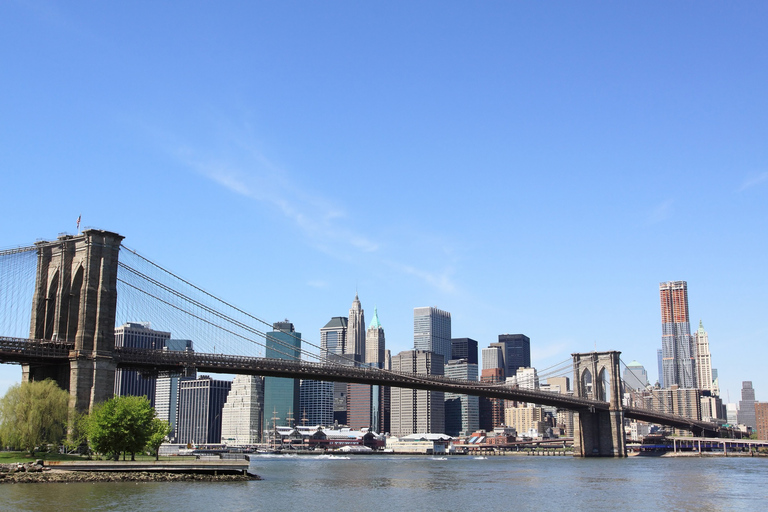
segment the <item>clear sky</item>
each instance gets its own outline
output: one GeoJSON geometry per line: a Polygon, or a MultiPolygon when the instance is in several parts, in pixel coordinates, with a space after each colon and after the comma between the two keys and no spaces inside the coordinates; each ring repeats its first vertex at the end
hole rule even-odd
{"type": "MultiPolygon", "coordinates": [[[[346,316],[357,289],[369,323],[376,305],[392,354],[412,347],[413,307],[434,306],[452,313],[453,337],[472,337],[484,348],[501,333],[524,333],[531,337],[533,365],[542,368],[568,358],[572,352],[617,349],[626,363],[638,359],[656,381],[656,351],[661,345],[659,281],[687,280],[693,328],[703,320],[726,402],[740,399],[741,380],[753,380],[758,399],[768,399],[767,255],[768,201],[768,5],[764,2],[94,2],[10,1],[0,4],[0,96],[1,248],[75,231],[78,214],[84,226],[120,232],[128,246],[242,308],[270,321],[290,319],[309,341],[319,342],[319,329],[333,316],[346,316]]],[[[0,365],[0,391],[20,378],[19,366],[0,365]]]]}

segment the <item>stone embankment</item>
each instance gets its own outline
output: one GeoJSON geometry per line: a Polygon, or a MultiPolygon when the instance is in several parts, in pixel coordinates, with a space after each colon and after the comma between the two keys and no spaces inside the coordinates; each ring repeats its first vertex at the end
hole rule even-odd
{"type": "Polygon", "coordinates": [[[0,464],[0,483],[73,483],[82,482],[86,483],[107,482],[160,482],[183,481],[239,481],[260,480],[259,476],[246,474],[215,474],[155,471],[75,471],[53,470],[43,465],[43,461],[39,460],[33,463],[0,464]]]}

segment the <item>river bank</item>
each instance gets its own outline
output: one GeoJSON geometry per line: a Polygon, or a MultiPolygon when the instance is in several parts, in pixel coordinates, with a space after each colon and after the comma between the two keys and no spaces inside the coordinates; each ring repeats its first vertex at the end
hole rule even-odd
{"type": "Polygon", "coordinates": [[[215,472],[183,471],[146,471],[142,470],[128,471],[97,471],[79,470],[75,471],[49,468],[40,464],[41,460],[34,463],[16,464],[0,464],[0,484],[31,483],[86,483],[109,482],[176,482],[189,481],[212,482],[224,482],[262,480],[258,475],[246,473],[234,474],[224,474],[215,472]]]}

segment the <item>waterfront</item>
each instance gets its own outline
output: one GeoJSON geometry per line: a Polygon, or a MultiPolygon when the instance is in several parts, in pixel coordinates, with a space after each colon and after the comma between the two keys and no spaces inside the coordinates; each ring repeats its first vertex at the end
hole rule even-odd
{"type": "Polygon", "coordinates": [[[576,459],[568,457],[491,457],[486,459],[458,456],[441,458],[397,456],[351,456],[347,458],[331,456],[257,456],[251,463],[252,470],[263,477],[263,481],[224,483],[207,482],[67,484],[20,484],[0,486],[2,510],[121,510],[162,511],[181,509],[194,511],[297,510],[452,510],[456,511],[530,509],[602,510],[609,507],[624,510],[760,510],[768,500],[768,488],[764,486],[768,470],[768,458],[678,458],[576,459]]]}

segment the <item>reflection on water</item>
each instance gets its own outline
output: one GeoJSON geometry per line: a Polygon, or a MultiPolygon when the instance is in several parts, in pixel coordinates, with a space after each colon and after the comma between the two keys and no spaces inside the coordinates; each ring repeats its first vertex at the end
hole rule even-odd
{"type": "Polygon", "coordinates": [[[684,458],[574,459],[566,457],[490,457],[486,459],[460,456],[443,458],[353,455],[348,457],[257,456],[250,465],[265,480],[252,482],[208,483],[201,482],[68,484],[0,484],[0,507],[4,510],[45,510],[164,511],[177,509],[193,511],[240,510],[363,510],[520,510],[546,508],[577,510],[610,508],[624,511],[641,510],[761,510],[768,499],[768,458],[684,458]]]}

